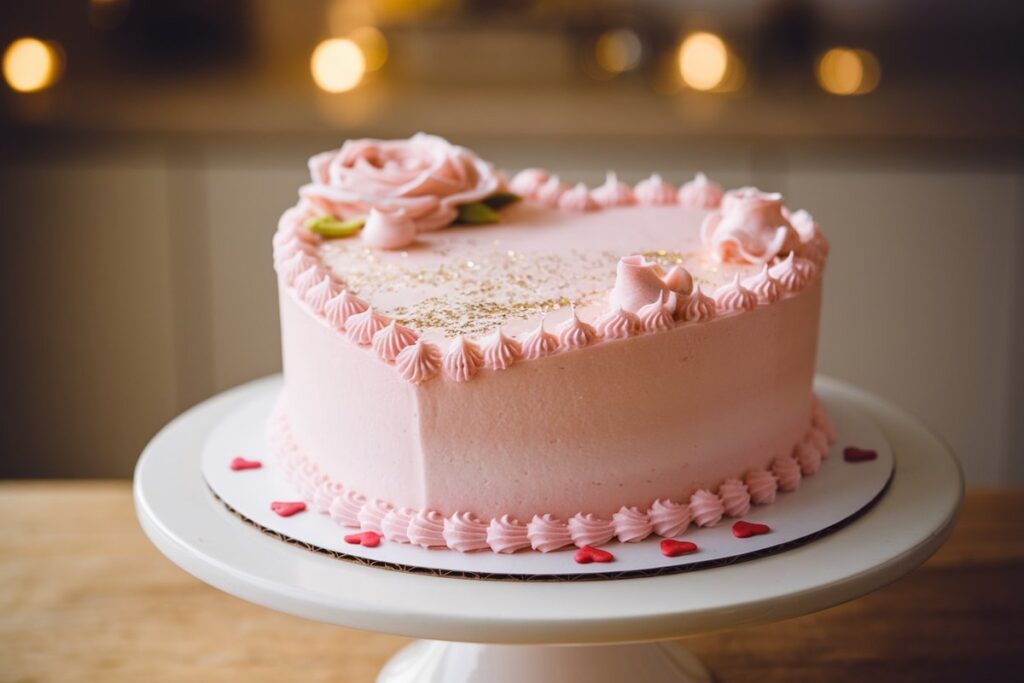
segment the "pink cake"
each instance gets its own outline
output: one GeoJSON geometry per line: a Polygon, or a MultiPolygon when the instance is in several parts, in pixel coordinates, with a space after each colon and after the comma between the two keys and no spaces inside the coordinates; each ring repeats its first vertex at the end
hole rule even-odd
{"type": "Polygon", "coordinates": [[[656,175],[632,187],[610,174],[601,187],[570,186],[540,169],[524,170],[510,179],[466,149],[423,134],[401,141],[354,140],[310,160],[312,182],[300,189],[300,202],[283,214],[273,245],[279,284],[285,387],[270,425],[271,441],[304,498],[342,525],[379,533],[386,541],[460,550],[537,551],[681,534],[690,524],[707,526],[747,513],[752,504],[767,504],[817,470],[832,438],[829,421],[811,392],[827,243],[809,213],[785,209],[781,196],[747,188],[726,192],[702,175],[677,189],[656,175]]]}

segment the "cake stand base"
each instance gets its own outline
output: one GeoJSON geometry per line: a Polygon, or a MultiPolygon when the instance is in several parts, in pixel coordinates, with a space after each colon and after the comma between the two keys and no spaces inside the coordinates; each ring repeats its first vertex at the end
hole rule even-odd
{"type": "Polygon", "coordinates": [[[559,683],[577,681],[592,683],[621,683],[625,681],[641,681],[645,683],[710,683],[712,676],[693,654],[675,642],[587,646],[537,646],[487,645],[419,640],[402,649],[387,663],[377,678],[377,683],[559,683]]]}
{"type": "Polygon", "coordinates": [[[653,577],[556,582],[489,581],[412,573],[342,561],[277,539],[240,520],[212,495],[202,476],[199,463],[204,442],[227,414],[278,379],[263,380],[228,391],[197,406],[171,422],[148,445],[136,467],[133,490],[139,523],[157,548],[187,572],[225,592],[275,610],[328,623],[422,639],[394,656],[377,680],[392,683],[405,681],[602,683],[606,681],[708,681],[711,677],[694,657],[676,644],[654,644],[684,636],[776,621],[818,611],[865,595],[910,572],[938,549],[951,531],[962,495],[962,475],[950,449],[903,410],[853,387],[819,376],[815,385],[868,416],[883,431],[892,451],[896,470],[888,489],[866,513],[831,534],[786,551],[735,564],[653,577]]]}

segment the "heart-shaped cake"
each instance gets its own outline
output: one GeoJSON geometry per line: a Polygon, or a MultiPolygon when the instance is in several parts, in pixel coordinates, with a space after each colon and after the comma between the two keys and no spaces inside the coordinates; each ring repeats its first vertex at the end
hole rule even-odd
{"type": "Polygon", "coordinates": [[[339,519],[393,542],[408,542],[412,524],[431,547],[550,550],[612,539],[639,540],[657,530],[679,534],[691,522],[690,497],[699,493],[699,525],[774,499],[816,469],[833,431],[812,392],[823,271],[829,246],[809,214],[786,209],[781,196],[747,188],[726,192],[701,175],[677,189],[656,175],[631,188],[611,174],[600,187],[569,186],[541,169],[527,169],[510,179],[466,149],[422,133],[406,141],[355,140],[311,159],[311,183],[300,189],[300,202],[283,215],[273,244],[279,279],[285,386],[270,427],[273,441],[288,470],[305,473],[347,510],[339,519]]]}

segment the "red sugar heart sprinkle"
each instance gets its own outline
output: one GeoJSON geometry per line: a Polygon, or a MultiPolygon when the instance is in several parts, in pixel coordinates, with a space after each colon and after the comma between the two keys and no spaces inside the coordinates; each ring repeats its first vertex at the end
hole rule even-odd
{"type": "Polygon", "coordinates": [[[593,562],[604,563],[610,562],[614,560],[613,554],[605,550],[587,545],[584,545],[578,549],[575,555],[575,562],[581,564],[589,564],[593,562]]]}
{"type": "Polygon", "coordinates": [[[301,501],[289,502],[274,501],[270,506],[272,511],[273,511],[282,517],[289,517],[306,510],[306,503],[301,501]]]}
{"type": "Polygon", "coordinates": [[[242,457],[235,457],[230,462],[229,466],[231,470],[236,471],[254,469],[258,469],[262,467],[261,461],[255,460],[248,460],[242,457]]]}
{"type": "Polygon", "coordinates": [[[663,555],[670,558],[694,552],[698,550],[698,546],[692,542],[686,541],[682,541],[671,539],[665,539],[660,542],[660,550],[663,555]]]}
{"type": "Polygon", "coordinates": [[[379,545],[381,540],[381,535],[373,531],[366,531],[364,532],[346,535],[344,539],[347,543],[371,548],[379,545]]]}
{"type": "Polygon", "coordinates": [[[732,527],[732,534],[737,538],[747,538],[752,536],[766,534],[770,532],[770,526],[759,523],[752,523],[741,520],[734,523],[732,527]]]}
{"type": "Polygon", "coordinates": [[[875,450],[858,448],[850,446],[844,449],[843,453],[845,462],[861,462],[876,460],[878,455],[875,450]]]}

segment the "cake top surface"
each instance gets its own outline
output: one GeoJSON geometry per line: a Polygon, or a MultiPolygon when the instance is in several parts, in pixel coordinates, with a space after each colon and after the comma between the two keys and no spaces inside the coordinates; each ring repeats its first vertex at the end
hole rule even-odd
{"type": "Polygon", "coordinates": [[[678,324],[701,323],[719,316],[740,314],[797,294],[822,271],[829,246],[810,213],[788,210],[781,195],[748,187],[726,192],[701,173],[678,188],[656,174],[632,187],[610,172],[601,187],[571,186],[541,168],[527,169],[510,178],[468,150],[434,136],[418,134],[406,140],[349,140],[339,149],[318,154],[309,161],[311,182],[300,189],[300,202],[283,214],[274,239],[275,266],[285,287],[329,325],[360,346],[370,346],[405,378],[417,384],[439,374],[443,350],[445,374],[459,382],[471,378],[481,366],[502,371],[516,362],[573,350],[605,340],[666,331],[678,324]],[[471,340],[486,338],[483,351],[471,340]]]}
{"type": "Polygon", "coordinates": [[[739,271],[744,278],[755,274],[760,266],[716,262],[703,251],[698,231],[708,211],[678,206],[625,206],[585,212],[566,211],[525,200],[502,211],[500,224],[467,225],[421,234],[414,243],[400,250],[376,250],[355,239],[325,241],[319,248],[320,257],[337,280],[381,312],[433,340],[463,335],[481,336],[500,326],[507,334],[518,335],[533,330],[542,317],[552,329],[569,317],[573,306],[584,320],[594,320],[608,309],[608,297],[615,284],[617,263],[623,255],[637,254],[667,270],[678,263],[687,269],[706,292],[714,292],[739,271]]]}

